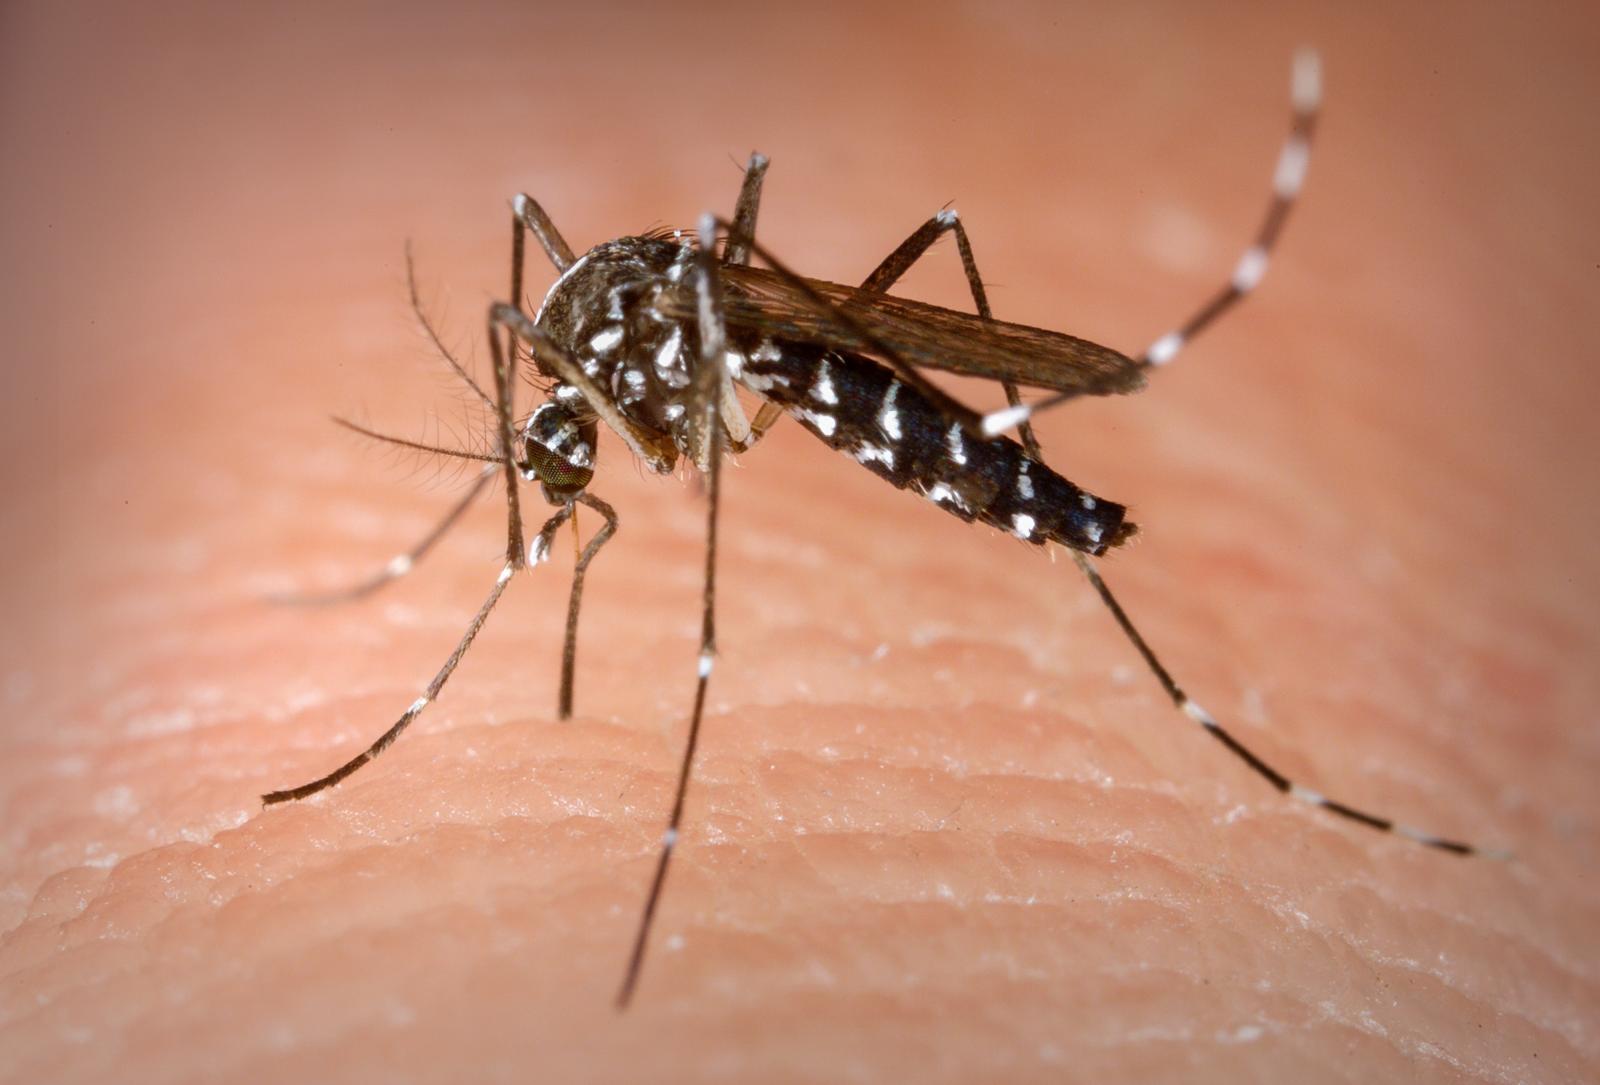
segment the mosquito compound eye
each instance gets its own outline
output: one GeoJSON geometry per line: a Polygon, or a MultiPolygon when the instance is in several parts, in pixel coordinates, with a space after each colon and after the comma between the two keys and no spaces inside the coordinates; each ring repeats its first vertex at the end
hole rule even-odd
{"type": "Polygon", "coordinates": [[[558,402],[552,401],[544,404],[534,411],[524,428],[522,436],[522,454],[519,465],[526,479],[541,481],[547,499],[553,504],[562,504],[584,491],[593,477],[594,448],[597,437],[597,425],[593,422],[579,422],[571,410],[558,402]]]}

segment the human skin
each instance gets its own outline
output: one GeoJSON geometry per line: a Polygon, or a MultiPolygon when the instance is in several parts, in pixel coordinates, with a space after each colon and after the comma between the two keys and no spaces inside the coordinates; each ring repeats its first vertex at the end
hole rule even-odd
{"type": "MultiPolygon", "coordinates": [[[[1018,9],[997,16],[516,9],[356,20],[8,9],[0,35],[5,366],[5,720],[0,743],[0,1081],[506,1080],[1582,1080],[1600,1075],[1596,800],[1593,306],[1596,260],[1593,16],[1524,22],[1458,9],[1388,17],[1018,9]],[[611,1008],[668,807],[694,681],[704,504],[694,485],[646,476],[612,440],[593,487],[623,518],[588,580],[575,719],[553,719],[568,554],[517,579],[436,705],[381,759],[318,799],[262,810],[258,795],[326,773],[385,729],[442,664],[502,565],[504,504],[488,499],[410,576],[360,605],[311,609],[271,606],[268,593],[353,582],[423,535],[465,479],[334,430],[325,415],[344,412],[407,437],[455,438],[462,409],[406,308],[401,242],[415,242],[424,298],[451,343],[483,365],[482,313],[505,289],[510,194],[531,191],[576,246],[730,207],[750,148],[772,156],[760,236],[797,267],[856,281],[930,213],[956,200],[1000,315],[1138,350],[1217,285],[1254,228],[1285,122],[1288,58],[1306,42],[1323,50],[1329,98],[1309,183],[1262,289],[1137,397],[1073,405],[1040,423],[1050,462],[1083,487],[1130,505],[1143,533],[1102,568],[1177,678],[1235,733],[1307,787],[1436,831],[1516,851],[1512,861],[1461,860],[1338,821],[1277,795],[1173,709],[1072,568],[886,487],[788,422],[726,474],[717,667],[686,823],[635,1006],[611,1008]]],[[[904,292],[964,306],[954,249],[940,245],[904,292]]]]}

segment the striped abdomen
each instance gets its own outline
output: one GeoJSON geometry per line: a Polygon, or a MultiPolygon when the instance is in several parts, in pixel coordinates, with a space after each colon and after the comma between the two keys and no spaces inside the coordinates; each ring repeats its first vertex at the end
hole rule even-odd
{"type": "Polygon", "coordinates": [[[741,378],[748,387],[784,407],[830,447],[850,455],[896,487],[917,491],[965,522],[979,520],[1039,546],[1050,540],[1097,556],[1132,535],[1136,528],[1124,520],[1126,508],[1083,491],[1041,462],[1028,458],[1020,445],[1005,437],[984,441],[960,430],[914,389],[900,382],[888,368],[858,355],[789,343],[764,343],[746,357],[741,378]]]}

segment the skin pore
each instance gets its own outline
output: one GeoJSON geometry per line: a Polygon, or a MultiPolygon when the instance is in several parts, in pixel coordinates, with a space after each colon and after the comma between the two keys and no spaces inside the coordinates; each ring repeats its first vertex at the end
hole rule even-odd
{"type": "MultiPolygon", "coordinates": [[[[612,18],[509,10],[363,24],[231,24],[221,18],[12,15],[4,113],[8,252],[5,466],[9,563],[0,763],[0,1080],[1224,1080],[1575,1080],[1597,1072],[1595,802],[1592,349],[1584,325],[1598,240],[1584,185],[1600,155],[1571,112],[1597,90],[1574,44],[1593,28],[1501,26],[1480,15],[1370,27],[1334,14],[1293,24],[1107,14],[1077,25],[1045,9],[946,25],[881,17],[830,30],[757,12],[612,18]],[[535,193],[574,247],[731,207],[748,150],[771,154],[761,238],[804,272],[854,282],[931,213],[955,198],[998,313],[1138,351],[1227,275],[1258,214],[1285,122],[1289,54],[1309,42],[1325,55],[1329,98],[1306,191],[1260,290],[1137,397],[1073,404],[1039,422],[1047,457],[1068,478],[1130,506],[1143,534],[1101,568],[1166,664],[1223,723],[1294,779],[1357,806],[1518,854],[1512,863],[1459,860],[1351,826],[1278,796],[1170,707],[1074,568],[891,490],[787,422],[724,474],[718,661],[690,808],[635,1007],[620,1020],[610,1008],[666,814],[695,675],[704,506],[692,484],[648,476],[604,433],[594,491],[618,509],[622,528],[588,575],[574,720],[554,720],[570,549],[515,582],[437,703],[382,757],[318,800],[261,810],[259,794],[325,773],[388,727],[444,661],[501,568],[505,502],[493,489],[415,571],[367,601],[341,608],[275,608],[268,594],[353,583],[417,540],[471,482],[471,471],[397,455],[326,424],[330,412],[403,436],[470,443],[472,418],[407,311],[401,245],[415,242],[423,300],[451,346],[487,379],[482,313],[505,289],[511,193],[535,193]],[[745,51],[699,41],[720,25],[745,51]]],[[[966,307],[954,246],[941,245],[900,289],[966,307]]],[[[998,389],[956,383],[968,401],[997,407],[998,389]]],[[[534,305],[552,274],[531,263],[534,305]]],[[[524,489],[531,527],[548,509],[524,489]]]]}

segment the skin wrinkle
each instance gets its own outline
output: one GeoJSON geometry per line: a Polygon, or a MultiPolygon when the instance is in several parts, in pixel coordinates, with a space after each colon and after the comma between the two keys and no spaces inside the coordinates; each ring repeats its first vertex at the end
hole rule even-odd
{"type": "MultiPolygon", "coordinates": [[[[0,1080],[481,1080],[1587,1080],[1600,1065],[1595,892],[1594,566],[1586,296],[1595,245],[1583,184],[1600,157],[1573,104],[1594,100],[1578,13],[1511,28],[1486,13],[1254,13],[1247,45],[1236,22],[1173,7],[1161,15],[1000,11],[982,21],[854,15],[848,31],[759,9],[714,18],[735,41],[762,41],[754,93],[727,94],[736,48],[703,73],[656,15],[499,10],[499,29],[541,42],[538,65],[486,65],[478,16],[394,15],[382,31],[329,14],[268,32],[257,16],[19,14],[0,114],[12,271],[0,308],[21,363],[3,372],[0,470],[10,483],[0,705],[0,1080]],[[630,225],[729,211],[749,145],[773,155],[760,236],[800,270],[851,280],[954,195],[998,314],[1139,349],[1230,273],[1271,176],[1290,50],[1309,41],[1325,52],[1330,98],[1305,192],[1259,291],[1132,399],[1074,405],[1039,421],[1049,462],[1132,509],[1147,533],[1103,570],[1166,663],[1222,723],[1301,784],[1419,826],[1519,849],[1514,864],[1468,863],[1340,823],[1274,794],[1168,706],[1074,569],[889,490],[785,421],[727,477],[717,660],[704,751],[638,1005],[620,1021],[608,1009],[669,799],[692,684],[703,509],[692,480],[650,478],[605,434],[595,492],[616,504],[623,528],[592,570],[579,650],[577,719],[552,721],[570,538],[509,592],[450,685],[395,747],[326,796],[263,813],[256,794],[324,773],[391,723],[442,663],[504,556],[498,487],[415,570],[365,603],[305,611],[266,606],[270,591],[334,587],[375,571],[422,534],[457,492],[324,423],[335,412],[405,437],[440,433],[418,411],[459,412],[406,302],[401,244],[414,237],[423,296],[467,299],[432,313],[444,340],[483,368],[482,306],[505,290],[507,200],[520,187],[537,196],[579,250],[630,225]],[[636,91],[669,75],[687,124],[641,122],[636,91]],[[584,67],[599,34],[624,61],[614,86],[584,67]],[[857,74],[836,87],[815,79],[818,54],[857,74]]],[[[942,245],[906,280],[908,296],[965,306],[954,249],[942,245]]],[[[554,274],[535,260],[526,292],[537,299],[554,274]]],[[[999,391],[950,385],[987,410],[999,391]]]]}

